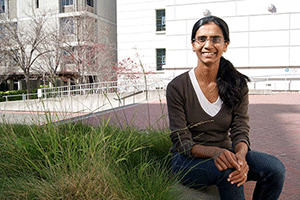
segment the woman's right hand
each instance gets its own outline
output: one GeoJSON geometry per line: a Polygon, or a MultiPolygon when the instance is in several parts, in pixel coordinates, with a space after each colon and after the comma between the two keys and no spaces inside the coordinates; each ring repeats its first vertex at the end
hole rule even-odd
{"type": "Polygon", "coordinates": [[[219,149],[216,156],[215,155],[214,161],[216,166],[219,170],[220,171],[227,170],[225,169],[233,168],[237,170],[238,171],[242,170],[241,169],[240,165],[238,163],[238,159],[237,161],[236,155],[228,150],[224,149],[219,149]]]}

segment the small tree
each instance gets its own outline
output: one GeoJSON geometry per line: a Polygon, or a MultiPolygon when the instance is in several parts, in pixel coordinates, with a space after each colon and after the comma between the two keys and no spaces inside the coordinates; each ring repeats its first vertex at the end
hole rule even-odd
{"type": "Polygon", "coordinates": [[[48,79],[52,84],[52,85],[56,86],[63,59],[63,55],[62,51],[60,47],[60,43],[58,27],[54,27],[52,32],[47,40],[47,43],[43,43],[42,46],[42,52],[44,49],[48,49],[49,51],[48,53],[42,54],[36,65],[37,65],[37,69],[39,72],[43,72],[48,78],[48,79]]]}
{"type": "Polygon", "coordinates": [[[134,91],[141,90],[145,90],[147,98],[148,98],[148,83],[149,79],[153,74],[149,67],[145,66],[142,62],[140,57],[137,53],[133,58],[129,57],[125,58],[118,62],[116,66],[115,65],[115,69],[118,79],[118,86],[124,89],[120,92],[128,92],[128,86],[130,86],[130,90],[131,92],[134,88],[134,91]]]}
{"type": "Polygon", "coordinates": [[[60,19],[60,35],[61,43],[60,48],[63,52],[64,64],[74,65],[73,69],[71,69],[74,73],[79,75],[80,79],[79,82],[84,83],[86,82],[85,78],[87,62],[87,55],[89,50],[89,44],[94,42],[95,38],[95,27],[96,23],[95,19],[91,18],[84,11],[80,15],[76,16],[68,17],[60,19]]]}
{"type": "Polygon", "coordinates": [[[15,65],[19,67],[23,73],[25,77],[26,87],[28,93],[30,93],[30,87],[29,80],[32,73],[32,69],[35,65],[38,58],[39,58],[43,55],[53,51],[48,49],[44,49],[43,46],[47,41],[49,35],[46,31],[46,23],[47,17],[46,13],[37,15],[33,9],[33,11],[28,20],[20,21],[21,20],[14,21],[16,20],[9,19],[7,15],[0,15],[1,26],[4,31],[2,33],[2,37],[0,37],[0,40],[2,52],[15,62],[15,65]]]}
{"type": "Polygon", "coordinates": [[[100,30],[96,28],[97,26],[97,20],[89,15],[87,12],[82,12],[80,15],[61,19],[61,26],[62,28],[60,32],[63,40],[61,43],[61,48],[64,53],[64,63],[69,65],[74,64],[74,73],[78,74],[80,78],[80,82],[83,83],[87,82],[86,77],[91,76],[95,79],[92,81],[107,81],[114,80],[116,77],[112,66],[114,65],[113,60],[116,60],[116,45],[108,41],[108,36],[109,32],[107,28],[103,27],[100,27],[100,30]]]}
{"type": "Polygon", "coordinates": [[[151,76],[153,73],[149,67],[144,66],[144,65],[141,60],[139,55],[137,54],[136,53],[135,57],[128,57],[121,60],[114,66],[118,79],[123,80],[129,80],[133,83],[141,83],[141,81],[144,82],[146,76],[151,76]]]}
{"type": "Polygon", "coordinates": [[[102,43],[95,43],[89,46],[89,51],[87,55],[87,72],[95,75],[95,81],[103,82],[108,81],[115,81],[117,78],[117,72],[115,68],[113,67],[117,64],[112,60],[115,60],[116,54],[116,48],[113,44],[109,43],[104,44],[102,43]]]}

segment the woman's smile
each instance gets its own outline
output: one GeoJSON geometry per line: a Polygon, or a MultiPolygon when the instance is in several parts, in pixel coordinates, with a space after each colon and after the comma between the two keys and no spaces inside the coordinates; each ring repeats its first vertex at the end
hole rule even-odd
{"type": "Polygon", "coordinates": [[[207,57],[217,54],[214,52],[202,52],[202,56],[203,55],[207,57]]]}

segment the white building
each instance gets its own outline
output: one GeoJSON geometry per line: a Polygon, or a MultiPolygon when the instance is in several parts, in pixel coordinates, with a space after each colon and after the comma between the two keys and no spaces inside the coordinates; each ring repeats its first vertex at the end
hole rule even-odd
{"type": "Polygon", "coordinates": [[[139,53],[141,59],[144,64],[152,67],[152,70],[166,77],[173,77],[195,66],[197,62],[196,55],[192,52],[191,43],[191,31],[194,23],[205,15],[210,14],[223,18],[229,25],[231,43],[228,50],[223,56],[228,59],[243,73],[251,77],[253,81],[249,86],[258,89],[268,89],[284,91],[291,90],[300,91],[300,61],[299,57],[300,47],[300,1],[293,0],[201,0],[119,0],[117,3],[118,17],[117,16],[118,31],[118,53],[119,59],[134,56],[134,53],[139,53]],[[164,64],[163,70],[159,69],[161,64],[164,64]],[[165,16],[161,16],[162,10],[165,12],[165,16]],[[158,29],[163,25],[165,29],[158,29]]]}
{"type": "MultiPolygon", "coordinates": [[[[88,18],[94,23],[92,28],[93,30],[93,37],[97,39],[102,38],[104,30],[108,34],[105,38],[106,42],[108,41],[116,46],[117,40],[116,5],[116,0],[0,0],[0,13],[1,17],[6,17],[16,23],[16,26],[23,24],[30,20],[34,12],[35,15],[42,14],[46,14],[47,22],[48,27],[58,28],[61,33],[77,42],[78,44],[78,37],[79,33],[76,33],[76,28],[78,28],[78,18],[83,16],[88,18]]],[[[22,71],[21,70],[12,73],[15,74],[7,78],[7,89],[22,89],[22,78],[22,71]]],[[[64,63],[60,65],[59,73],[65,72],[70,69],[69,74],[78,73],[69,68],[73,66],[69,62],[68,65],[64,63]]],[[[116,63],[117,61],[116,55],[117,51],[115,47],[115,56],[111,56],[111,63],[116,63]]],[[[82,74],[88,78],[95,75],[92,72],[82,74]]],[[[36,71],[31,74],[36,74],[36,78],[41,75],[41,71],[36,71]]],[[[7,63],[0,63],[0,68],[6,67],[7,63]]],[[[92,42],[84,39],[79,42],[83,43],[92,42]]],[[[87,26],[83,24],[80,31],[83,32],[82,29],[87,26]]],[[[28,28],[32,24],[27,24],[28,28]]],[[[2,20],[0,23],[4,23],[2,20]]],[[[2,75],[0,69],[0,75],[2,75]]]]}

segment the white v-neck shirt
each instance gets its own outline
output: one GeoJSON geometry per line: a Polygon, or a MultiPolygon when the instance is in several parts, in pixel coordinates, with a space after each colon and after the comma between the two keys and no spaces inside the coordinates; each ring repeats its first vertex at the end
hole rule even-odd
{"type": "Polygon", "coordinates": [[[193,69],[189,71],[189,76],[195,92],[198,98],[199,103],[205,112],[212,117],[216,116],[221,109],[223,103],[219,96],[215,103],[210,103],[203,93],[196,78],[194,70],[196,69],[194,67],[193,69]]]}

